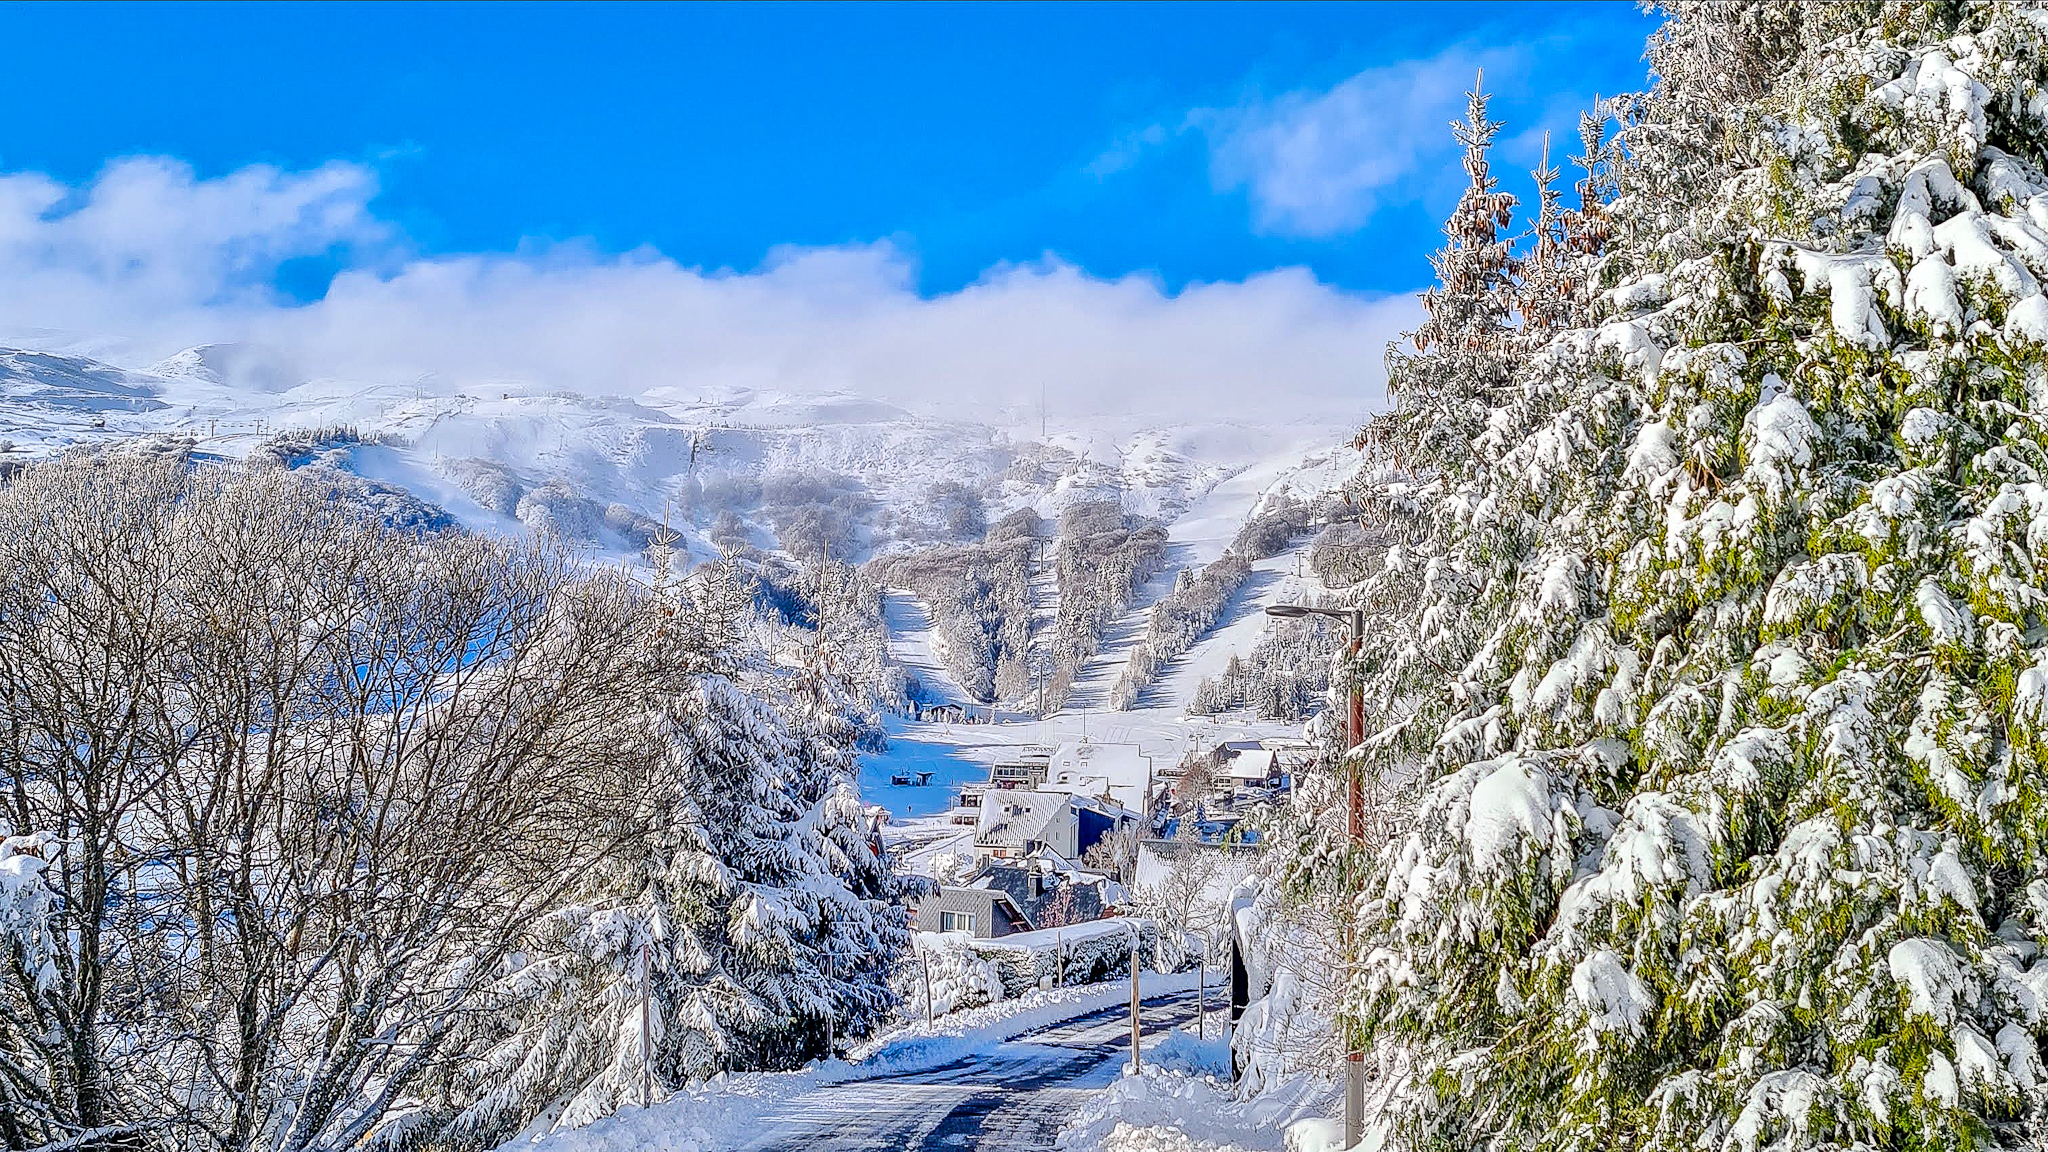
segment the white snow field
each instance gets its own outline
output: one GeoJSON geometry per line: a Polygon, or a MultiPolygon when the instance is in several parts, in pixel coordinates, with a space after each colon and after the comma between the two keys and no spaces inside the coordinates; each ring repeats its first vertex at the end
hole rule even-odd
{"type": "Polygon", "coordinates": [[[1312,421],[1248,428],[1217,419],[1195,424],[1174,413],[1124,416],[1076,430],[1053,423],[1044,438],[995,401],[964,397],[925,413],[844,393],[795,394],[734,388],[709,396],[658,388],[634,395],[588,395],[511,382],[450,388],[428,378],[408,382],[297,379],[262,349],[241,344],[194,347],[149,367],[118,366],[75,354],[0,347],[0,463],[51,455],[71,445],[153,433],[189,436],[202,454],[242,458],[281,432],[349,427],[370,441],[323,457],[324,463],[408,490],[480,531],[521,531],[544,524],[608,559],[631,556],[639,546],[603,515],[613,506],[656,523],[670,518],[693,559],[716,555],[708,523],[723,506],[736,509],[753,544],[774,547],[772,526],[759,501],[762,478],[808,473],[847,478],[858,483],[859,552],[912,546],[933,532],[927,493],[939,482],[958,482],[984,494],[992,518],[1025,506],[1050,516],[1076,500],[1115,499],[1134,512],[1173,520],[1219,485],[1271,460],[1291,460],[1328,437],[1327,426],[1312,421]]]}

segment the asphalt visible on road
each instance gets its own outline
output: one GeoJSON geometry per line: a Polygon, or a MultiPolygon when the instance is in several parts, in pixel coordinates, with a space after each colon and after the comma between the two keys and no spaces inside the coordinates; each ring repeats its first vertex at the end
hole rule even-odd
{"type": "MultiPolygon", "coordinates": [[[[918,1073],[833,1084],[791,1097],[762,1118],[757,1137],[734,1152],[1014,1152],[1050,1149],[1060,1128],[1074,1116],[1084,1098],[1114,1082],[1130,1055],[1128,1008],[1119,1007],[1098,1011],[1006,1042],[944,1067],[918,1073]]],[[[1195,996],[1190,990],[1145,1000],[1143,1020],[1146,1034],[1194,1020],[1195,996]]],[[[1212,988],[1210,1009],[1218,1007],[1212,988]]]]}

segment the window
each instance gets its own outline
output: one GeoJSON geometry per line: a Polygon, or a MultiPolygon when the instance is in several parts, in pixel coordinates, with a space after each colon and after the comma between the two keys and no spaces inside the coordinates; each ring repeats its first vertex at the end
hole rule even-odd
{"type": "Polygon", "coordinates": [[[976,921],[976,914],[948,911],[940,911],[940,930],[948,932],[953,931],[963,931],[971,934],[975,931],[976,921]]]}

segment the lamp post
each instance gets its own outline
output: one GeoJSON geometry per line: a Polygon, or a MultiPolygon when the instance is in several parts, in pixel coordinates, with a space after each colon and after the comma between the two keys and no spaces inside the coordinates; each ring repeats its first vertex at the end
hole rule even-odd
{"type": "MultiPolygon", "coordinates": [[[[1348,830],[1355,851],[1362,850],[1364,841],[1363,782],[1359,763],[1348,754],[1363,741],[1363,689],[1354,677],[1348,692],[1346,725],[1348,830]]],[[[1364,1085],[1363,1051],[1352,1046],[1347,1053],[1345,1073],[1344,1148],[1355,1148],[1362,1138],[1362,1120],[1364,1085]]],[[[1354,662],[1360,654],[1365,612],[1360,608],[1330,608],[1288,604],[1267,606],[1267,615],[1294,620],[1317,614],[1342,620],[1348,632],[1347,656],[1354,662]]],[[[1347,921],[1346,968],[1348,973],[1355,947],[1347,921]]]]}

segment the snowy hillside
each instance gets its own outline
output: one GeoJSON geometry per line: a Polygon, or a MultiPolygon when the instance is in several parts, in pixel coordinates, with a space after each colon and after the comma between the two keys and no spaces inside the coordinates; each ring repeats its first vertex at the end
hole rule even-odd
{"type": "Polygon", "coordinates": [[[920,412],[844,393],[798,395],[740,390],[705,397],[660,388],[637,396],[587,395],[508,383],[492,390],[444,391],[430,379],[413,382],[302,381],[276,356],[248,346],[216,345],[186,350],[143,371],[58,353],[0,349],[0,433],[9,459],[49,456],[69,445],[153,432],[191,437],[205,454],[242,458],[282,433],[350,428],[365,442],[322,462],[405,489],[483,531],[545,526],[606,552],[635,552],[647,527],[668,517],[698,559],[737,543],[773,551],[796,541],[847,550],[850,559],[950,537],[935,511],[934,486],[959,486],[988,522],[1022,507],[1050,516],[1078,500],[1113,500],[1136,513],[1172,521],[1225,481],[1276,459],[1293,459],[1328,433],[1315,425],[1253,431],[1221,424],[1168,426],[1132,416],[1116,427],[1022,426],[1015,413],[955,404],[948,412],[920,412]]]}
{"type": "MultiPolygon", "coordinates": [[[[407,383],[300,379],[282,357],[245,344],[194,347],[141,370],[56,351],[0,350],[0,460],[22,461],[56,454],[69,445],[155,434],[189,439],[200,454],[235,459],[259,453],[330,472],[337,495],[369,502],[410,523],[456,522],[492,534],[547,529],[603,558],[633,558],[666,522],[694,562],[738,546],[810,560],[822,552],[848,561],[978,538],[982,528],[1024,508],[1051,521],[1077,503],[1102,502],[1167,526],[1164,564],[1102,633],[1100,649],[1077,671],[1072,708],[1103,709],[1132,644],[1143,636],[1148,610],[1186,573],[1215,561],[1247,519],[1283,495],[1310,500],[1340,483],[1356,455],[1330,446],[1327,427],[1210,422],[1168,424],[1137,414],[1070,428],[1033,414],[957,402],[942,412],[921,412],[845,393],[798,395],[737,389],[704,397],[662,387],[638,396],[588,395],[508,383],[491,390],[447,391],[427,379],[407,383]]],[[[1276,576],[1297,566],[1304,542],[1262,562],[1206,641],[1162,671],[1165,680],[1146,692],[1145,707],[1178,709],[1204,674],[1257,637],[1259,607],[1277,591],[1276,576]]],[[[890,615],[899,656],[943,699],[967,696],[940,673],[919,604],[898,594],[890,615]]],[[[1041,626],[1058,610],[1058,587],[1036,560],[1030,595],[1041,626]]]]}

